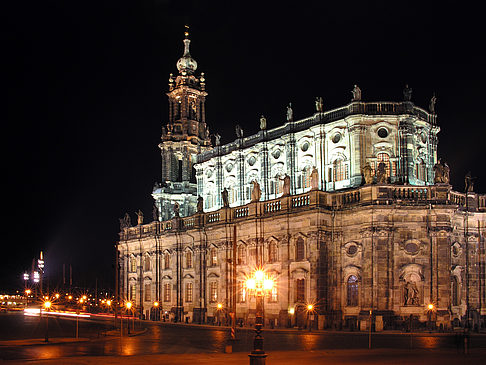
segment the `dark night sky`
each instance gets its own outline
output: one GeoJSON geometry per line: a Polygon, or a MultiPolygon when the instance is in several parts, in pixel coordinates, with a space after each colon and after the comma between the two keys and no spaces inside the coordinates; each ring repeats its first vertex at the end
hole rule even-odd
{"type": "Polygon", "coordinates": [[[17,5],[3,6],[2,57],[2,100],[6,104],[2,112],[3,211],[7,213],[1,235],[3,258],[0,268],[0,289],[19,289],[21,273],[28,268],[41,249],[46,252],[47,274],[55,287],[63,263],[72,264],[75,284],[93,287],[95,277],[103,287],[112,285],[114,252],[120,218],[126,211],[133,215],[140,208],[150,218],[152,202],[150,194],[154,182],[160,180],[160,156],[157,144],[168,113],[166,97],[168,74],[177,72],[175,63],[182,54],[183,25],[191,24],[191,54],[199,62],[198,72],[205,72],[208,90],[207,117],[211,131],[220,133],[224,143],[234,140],[234,124],[242,124],[246,135],[257,132],[260,114],[265,114],[270,128],[284,123],[286,105],[291,101],[296,119],[313,114],[315,96],[323,96],[326,109],[349,103],[353,84],[361,86],[364,101],[401,101],[403,87],[407,82],[413,89],[413,102],[426,108],[433,92],[438,96],[437,108],[441,130],[439,137],[439,155],[451,166],[452,182],[456,190],[464,190],[463,176],[469,170],[478,178],[475,191],[486,192],[484,150],[486,117],[484,113],[485,57],[482,52],[486,38],[478,10],[456,1],[426,2],[419,5],[406,1],[327,2],[321,1],[268,3],[187,1],[99,1],[79,1],[9,2],[17,5]]]}

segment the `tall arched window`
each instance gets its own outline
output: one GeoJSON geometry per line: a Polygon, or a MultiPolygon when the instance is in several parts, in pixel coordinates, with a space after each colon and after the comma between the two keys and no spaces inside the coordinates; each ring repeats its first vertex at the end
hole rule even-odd
{"type": "Polygon", "coordinates": [[[302,237],[300,237],[297,239],[296,246],[296,261],[300,261],[305,259],[305,248],[304,241],[302,237]]]}
{"type": "Polygon", "coordinates": [[[164,255],[164,269],[170,269],[170,255],[167,251],[164,255]]]}
{"type": "Polygon", "coordinates": [[[213,247],[210,251],[210,266],[216,266],[217,264],[217,249],[213,247]]]}
{"type": "Polygon", "coordinates": [[[416,177],[417,179],[422,181],[426,181],[426,166],[424,162],[421,158],[419,158],[416,165],[416,177]]]}
{"type": "Polygon", "coordinates": [[[312,168],[308,166],[309,167],[304,168],[304,169],[302,172],[303,187],[304,189],[312,187],[311,186],[311,178],[312,168]]]}
{"type": "Polygon", "coordinates": [[[336,181],[341,181],[347,179],[348,179],[348,173],[346,164],[344,160],[340,157],[333,162],[333,181],[338,182],[336,181]]]}
{"type": "Polygon", "coordinates": [[[137,268],[137,264],[136,257],[131,257],[130,260],[130,271],[132,272],[136,272],[137,268]]]}
{"type": "Polygon", "coordinates": [[[297,279],[296,282],[296,301],[299,302],[305,302],[305,279],[297,279]]]}
{"type": "Polygon", "coordinates": [[[347,284],[347,306],[358,306],[359,288],[359,284],[358,279],[356,276],[352,275],[348,277],[347,284]]]}

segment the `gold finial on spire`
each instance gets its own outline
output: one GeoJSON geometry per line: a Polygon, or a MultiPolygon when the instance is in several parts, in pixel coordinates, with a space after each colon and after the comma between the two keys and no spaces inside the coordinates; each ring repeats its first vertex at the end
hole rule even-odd
{"type": "Polygon", "coordinates": [[[189,26],[187,25],[185,25],[185,33],[184,31],[185,38],[188,38],[189,36],[189,26]]]}

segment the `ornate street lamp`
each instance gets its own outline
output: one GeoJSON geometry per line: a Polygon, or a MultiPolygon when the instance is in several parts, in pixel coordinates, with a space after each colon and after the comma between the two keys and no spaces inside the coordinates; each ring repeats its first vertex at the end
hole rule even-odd
{"type": "Polygon", "coordinates": [[[249,355],[250,359],[250,365],[265,365],[267,355],[264,351],[263,346],[262,328],[263,324],[263,299],[266,293],[268,293],[273,287],[274,283],[272,279],[265,275],[264,271],[261,269],[257,269],[253,274],[253,276],[247,279],[246,284],[247,289],[251,293],[253,292],[256,298],[256,310],[255,331],[255,335],[253,349],[249,355]]]}

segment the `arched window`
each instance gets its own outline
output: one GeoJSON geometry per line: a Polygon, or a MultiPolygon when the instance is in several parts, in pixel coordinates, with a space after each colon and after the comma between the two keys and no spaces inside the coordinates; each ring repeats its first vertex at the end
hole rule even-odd
{"type": "Polygon", "coordinates": [[[137,264],[136,257],[131,257],[130,260],[130,271],[132,272],[136,272],[137,268],[137,264]]]}
{"type": "Polygon", "coordinates": [[[192,268],[193,266],[192,253],[191,251],[187,251],[186,254],[186,268],[192,268]]]}
{"type": "Polygon", "coordinates": [[[237,256],[238,265],[246,265],[246,248],[244,245],[240,245],[239,247],[238,245],[238,252],[237,250],[238,258],[237,256]]]}
{"type": "Polygon", "coordinates": [[[150,257],[148,256],[147,255],[144,259],[144,271],[149,271],[151,270],[151,266],[150,257]]]}
{"type": "Polygon", "coordinates": [[[358,306],[359,290],[359,284],[358,279],[356,276],[352,275],[348,277],[347,284],[347,306],[358,306]]]}
{"type": "Polygon", "coordinates": [[[452,276],[452,305],[454,306],[458,306],[460,301],[459,300],[459,283],[457,278],[454,274],[454,276],[452,276]]]}
{"type": "Polygon", "coordinates": [[[347,179],[348,179],[348,173],[346,164],[344,160],[340,157],[333,162],[333,181],[338,182],[336,181],[341,181],[347,179]]]}
{"type": "Polygon", "coordinates": [[[305,259],[305,248],[304,241],[302,237],[300,237],[297,239],[296,246],[296,261],[301,261],[305,259]]]}
{"type": "Polygon", "coordinates": [[[305,302],[305,279],[297,279],[296,282],[296,301],[299,302],[305,302]]]}
{"type": "Polygon", "coordinates": [[[170,269],[170,255],[167,251],[164,255],[164,269],[170,269]]]}
{"type": "Polygon", "coordinates": [[[426,166],[424,162],[421,158],[419,158],[416,165],[416,177],[417,179],[422,181],[426,181],[426,166]]]}
{"type": "Polygon", "coordinates": [[[269,262],[272,263],[276,262],[277,260],[277,244],[274,242],[270,242],[269,247],[269,262]]]}
{"type": "Polygon", "coordinates": [[[390,156],[386,153],[381,152],[377,154],[376,168],[382,161],[385,165],[386,171],[386,176],[389,177],[391,176],[391,169],[390,156]]]}
{"type": "Polygon", "coordinates": [[[305,189],[311,187],[311,178],[312,168],[308,166],[309,167],[304,168],[303,172],[302,173],[303,188],[305,189]]]}

